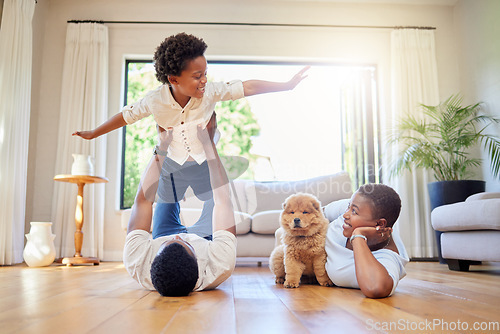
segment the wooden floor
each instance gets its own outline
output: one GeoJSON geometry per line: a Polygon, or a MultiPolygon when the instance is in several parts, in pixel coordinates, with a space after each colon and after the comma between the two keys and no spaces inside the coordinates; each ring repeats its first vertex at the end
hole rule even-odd
{"type": "Polygon", "coordinates": [[[276,286],[267,266],[258,267],[254,264],[239,265],[231,278],[214,291],[198,292],[182,298],[165,298],[154,292],[143,290],[129,277],[122,264],[109,262],[94,266],[78,266],[70,267],[54,265],[43,268],[29,268],[24,265],[0,267],[0,333],[248,333],[256,334],[275,333],[491,333],[500,333],[500,265],[472,266],[469,273],[452,272],[444,265],[433,262],[410,262],[407,267],[408,275],[401,282],[393,297],[376,300],[364,298],[359,290],[304,285],[297,289],[286,289],[281,286],[276,286]],[[483,330],[473,330],[473,326],[483,326],[483,330]]]}

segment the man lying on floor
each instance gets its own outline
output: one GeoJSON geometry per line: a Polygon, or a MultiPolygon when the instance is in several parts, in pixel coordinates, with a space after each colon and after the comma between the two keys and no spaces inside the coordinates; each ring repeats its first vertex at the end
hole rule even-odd
{"type": "MultiPolygon", "coordinates": [[[[124,249],[124,264],[130,275],[143,287],[150,290],[156,290],[163,296],[186,296],[192,291],[197,291],[214,289],[228,278],[234,270],[236,259],[236,245],[234,212],[230,196],[230,189],[226,173],[213,143],[213,136],[216,124],[214,115],[206,128],[198,127],[198,137],[202,143],[207,157],[214,202],[213,219],[213,235],[210,241],[195,234],[187,233],[172,234],[153,239],[151,235],[152,208],[160,174],[165,156],[159,155],[153,156],[143,176],[132,211],[124,249]]],[[[160,132],[159,152],[166,152],[171,141],[173,128],[169,128],[165,131],[160,132]]]]}

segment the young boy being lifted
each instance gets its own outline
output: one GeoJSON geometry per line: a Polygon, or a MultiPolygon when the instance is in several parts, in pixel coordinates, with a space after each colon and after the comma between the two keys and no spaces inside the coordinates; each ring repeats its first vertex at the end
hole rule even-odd
{"type": "MultiPolygon", "coordinates": [[[[155,154],[167,156],[162,166],[162,170],[158,186],[158,199],[153,220],[153,238],[174,233],[191,232],[210,239],[212,232],[211,222],[213,207],[213,202],[206,156],[201,143],[197,137],[197,124],[206,125],[210,118],[218,101],[236,100],[246,96],[294,89],[305,77],[307,66],[286,82],[273,82],[258,80],[219,82],[215,83],[207,82],[207,61],[204,55],[207,45],[202,39],[185,33],[179,33],[165,39],[157,48],[154,55],[154,61],[157,78],[163,85],[150,92],[141,100],[125,107],[117,114],[95,129],[88,131],[78,131],[72,134],[87,139],[92,139],[151,115],[161,129],[173,128],[172,139],[167,152],[155,147],[155,154]],[[199,221],[188,229],[180,224],[179,215],[179,202],[190,185],[196,196],[204,202],[203,210],[199,221]]],[[[138,196],[135,200],[134,206],[139,204],[147,196],[138,196]]]]}

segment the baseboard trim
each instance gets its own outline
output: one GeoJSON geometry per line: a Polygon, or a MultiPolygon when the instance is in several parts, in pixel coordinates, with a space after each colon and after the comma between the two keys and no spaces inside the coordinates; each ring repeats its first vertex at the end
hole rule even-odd
{"type": "Polygon", "coordinates": [[[236,260],[236,265],[243,266],[241,265],[246,265],[255,264],[260,267],[260,266],[265,265],[267,266],[269,263],[269,258],[267,257],[237,257],[236,260]]]}
{"type": "Polygon", "coordinates": [[[411,257],[410,260],[412,262],[439,262],[439,259],[437,257],[427,258],[411,257]]]}

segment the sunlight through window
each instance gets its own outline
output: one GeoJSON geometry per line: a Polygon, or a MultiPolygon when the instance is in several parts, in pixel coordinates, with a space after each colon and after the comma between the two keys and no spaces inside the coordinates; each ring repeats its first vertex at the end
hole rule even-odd
{"type": "MultiPolygon", "coordinates": [[[[307,73],[308,77],[292,91],[271,93],[247,97],[235,105],[229,106],[224,102],[217,105],[218,122],[222,137],[218,146],[219,154],[229,156],[242,156],[249,160],[249,170],[240,177],[258,181],[297,180],[335,173],[345,170],[344,154],[346,149],[345,132],[343,124],[347,110],[342,111],[342,87],[366,67],[322,63],[312,65],[307,73]],[[234,115],[234,110],[242,110],[249,107],[247,116],[234,115]],[[246,131],[249,139],[247,144],[242,144],[242,135],[235,135],[246,131]],[[233,114],[229,115],[224,111],[228,108],[232,108],[233,114]],[[238,149],[238,145],[244,145],[245,148],[238,149]]],[[[125,140],[124,169],[124,192],[123,207],[131,206],[143,170],[149,159],[150,153],[155,141],[154,121],[149,118],[127,127],[125,140]]],[[[247,61],[217,61],[208,59],[208,77],[210,81],[228,81],[238,79],[243,81],[253,79],[276,81],[286,81],[308,64],[302,63],[247,61]]],[[[128,69],[127,104],[138,100],[148,91],[157,87],[159,83],[155,81],[153,63],[145,61],[140,62],[128,61],[128,69]]]]}

